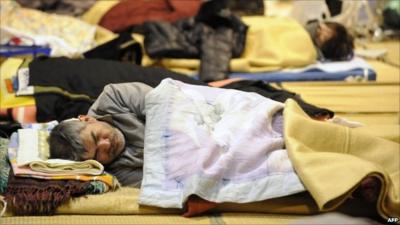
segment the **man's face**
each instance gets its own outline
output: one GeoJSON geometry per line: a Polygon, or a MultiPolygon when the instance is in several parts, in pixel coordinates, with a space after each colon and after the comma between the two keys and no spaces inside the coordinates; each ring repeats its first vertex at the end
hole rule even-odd
{"type": "Polygon", "coordinates": [[[82,139],[86,152],[83,157],[85,160],[90,159],[96,160],[104,165],[111,163],[116,157],[120,155],[125,146],[125,139],[122,133],[117,129],[105,122],[99,121],[91,117],[85,116],[78,118],[83,122],[87,123],[87,126],[81,131],[80,136],[82,139]]]}
{"type": "Polygon", "coordinates": [[[317,29],[317,37],[316,41],[318,46],[321,47],[327,40],[331,39],[334,34],[334,31],[328,26],[324,23],[320,23],[318,28],[317,29]]]}

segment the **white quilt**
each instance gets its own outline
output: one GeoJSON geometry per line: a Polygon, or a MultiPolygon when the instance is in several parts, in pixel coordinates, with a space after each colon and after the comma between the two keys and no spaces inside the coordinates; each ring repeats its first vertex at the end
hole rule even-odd
{"type": "Polygon", "coordinates": [[[304,191],[304,187],[293,169],[284,146],[284,141],[281,133],[272,128],[272,120],[275,114],[283,108],[283,104],[263,97],[254,93],[249,93],[233,90],[190,85],[170,79],[166,79],[146,96],[146,122],[144,156],[144,174],[139,201],[140,204],[171,208],[182,208],[189,195],[194,194],[213,202],[232,202],[243,203],[263,200],[292,194],[304,191]]]}

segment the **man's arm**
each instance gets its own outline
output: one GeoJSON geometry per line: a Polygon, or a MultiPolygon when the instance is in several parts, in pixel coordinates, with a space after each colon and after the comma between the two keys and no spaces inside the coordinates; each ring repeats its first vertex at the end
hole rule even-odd
{"type": "MultiPolygon", "coordinates": [[[[135,148],[142,149],[144,144],[144,134],[145,112],[145,95],[153,89],[151,87],[142,83],[134,82],[130,83],[110,84],[106,86],[96,101],[89,110],[88,115],[94,116],[98,118],[104,116],[111,116],[113,125],[123,132],[126,139],[126,144],[135,148]]],[[[102,119],[106,121],[106,118],[102,119]]]]}
{"type": "Polygon", "coordinates": [[[131,83],[109,84],[105,86],[103,91],[93,105],[89,109],[88,115],[95,116],[114,115],[116,114],[131,113],[139,117],[144,117],[144,102],[146,94],[153,88],[143,83],[135,82],[131,83]]]}

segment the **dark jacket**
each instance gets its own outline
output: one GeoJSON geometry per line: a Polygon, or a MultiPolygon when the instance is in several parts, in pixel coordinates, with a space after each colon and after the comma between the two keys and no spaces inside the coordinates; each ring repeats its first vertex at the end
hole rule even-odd
{"type": "Polygon", "coordinates": [[[162,22],[148,22],[143,25],[145,37],[144,41],[145,49],[148,55],[153,58],[161,58],[165,57],[174,58],[200,58],[201,62],[199,76],[202,81],[213,81],[227,78],[227,73],[229,69],[230,58],[239,57],[243,51],[245,45],[246,33],[248,27],[237,17],[231,13],[224,2],[220,1],[212,1],[204,3],[200,9],[198,14],[194,17],[178,21],[174,23],[162,22]]]}
{"type": "Polygon", "coordinates": [[[90,106],[102,91],[105,85],[113,83],[134,82],[141,82],[153,87],[157,86],[162,80],[169,77],[186,83],[202,85],[207,85],[204,83],[193,79],[187,76],[170,71],[162,68],[154,67],[143,67],[133,64],[108,60],[94,59],[38,58],[29,64],[30,77],[29,78],[29,85],[48,87],[57,87],[69,93],[85,95],[92,99],[93,101],[87,101],[83,99],[72,99],[67,96],[56,93],[35,93],[35,100],[37,108],[37,120],[40,122],[52,120],[62,120],[77,116],[81,114],[86,114],[90,106]]]}

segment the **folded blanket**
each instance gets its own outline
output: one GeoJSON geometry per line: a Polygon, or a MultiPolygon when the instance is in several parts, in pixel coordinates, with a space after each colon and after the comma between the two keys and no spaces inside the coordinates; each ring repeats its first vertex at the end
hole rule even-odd
{"type": "MultiPolygon", "coordinates": [[[[36,214],[34,215],[43,214],[48,215],[54,213],[58,206],[67,201],[72,197],[74,197],[85,194],[102,194],[108,192],[109,188],[101,181],[58,180],[43,180],[20,177],[15,177],[11,170],[10,176],[9,174],[10,170],[5,174],[1,175],[2,179],[6,175],[4,190],[0,192],[3,195],[7,196],[5,200],[16,215],[27,215],[36,214]]],[[[3,210],[5,211],[7,205],[3,205],[3,210]]]]}
{"type": "Polygon", "coordinates": [[[4,194],[6,203],[16,215],[53,215],[58,206],[67,201],[72,197],[84,195],[89,188],[90,182],[85,182],[74,180],[50,180],[43,182],[42,180],[30,178],[21,178],[15,177],[13,173],[10,173],[7,189],[4,194]]]}
{"type": "Polygon", "coordinates": [[[103,170],[103,166],[98,162],[94,160],[88,160],[80,162],[58,159],[49,159],[45,161],[33,161],[29,163],[29,167],[34,171],[43,172],[51,174],[63,175],[72,174],[81,174],[100,175],[103,170]]]}

